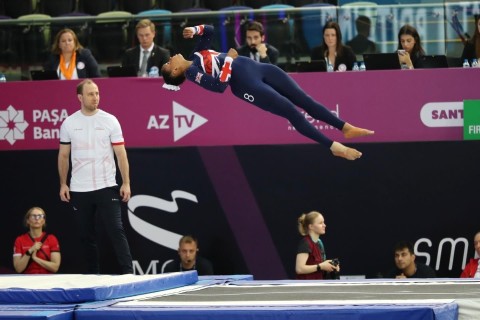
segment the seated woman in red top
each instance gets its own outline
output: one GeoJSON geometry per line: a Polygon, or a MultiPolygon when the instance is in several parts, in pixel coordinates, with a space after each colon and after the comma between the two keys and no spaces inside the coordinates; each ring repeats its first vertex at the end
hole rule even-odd
{"type": "Polygon", "coordinates": [[[46,226],[46,215],[44,210],[39,207],[32,207],[26,213],[24,219],[24,224],[30,231],[16,238],[14,246],[13,262],[16,273],[33,274],[45,274],[56,273],[60,267],[61,259],[59,244],[57,239],[53,234],[48,234],[43,230],[46,226]]]}
{"type": "Polygon", "coordinates": [[[474,246],[476,253],[477,258],[471,258],[469,262],[465,267],[460,277],[463,278],[480,278],[479,260],[480,254],[480,231],[475,234],[474,239],[474,246]]]}

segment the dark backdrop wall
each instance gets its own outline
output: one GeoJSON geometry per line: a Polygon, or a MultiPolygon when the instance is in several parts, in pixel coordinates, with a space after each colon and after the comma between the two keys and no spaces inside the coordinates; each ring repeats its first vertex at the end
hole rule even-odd
{"type": "MultiPolygon", "coordinates": [[[[168,247],[167,239],[154,239],[154,233],[132,226],[141,222],[178,235],[192,233],[200,239],[200,253],[212,261],[217,274],[253,274],[256,279],[274,279],[293,278],[296,249],[300,236],[297,231],[296,220],[301,213],[316,209],[324,214],[328,226],[324,241],[329,258],[338,257],[341,261],[343,274],[376,277],[393,267],[393,245],[399,240],[408,240],[418,244],[418,260],[430,264],[440,277],[459,277],[464,260],[473,256],[472,236],[480,229],[478,191],[480,154],[479,141],[463,142],[381,143],[353,145],[365,154],[360,160],[352,162],[333,157],[323,147],[314,144],[304,145],[137,149],[128,149],[133,193],[141,204],[142,195],[174,204],[175,210],[165,210],[147,205],[125,208],[124,219],[137,273],[160,273],[164,262],[176,256],[175,248],[168,247]],[[451,243],[456,240],[469,241],[464,257],[465,244],[459,241],[452,252],[451,243]],[[194,198],[176,197],[179,191],[194,198]]],[[[12,249],[15,237],[26,230],[21,226],[24,213],[32,206],[41,206],[47,211],[48,231],[59,237],[62,253],[61,273],[81,273],[83,266],[70,206],[58,198],[57,150],[47,151],[20,151],[0,152],[1,180],[0,191],[3,207],[0,235],[3,244],[0,248],[0,264],[3,269],[12,269],[12,249]]],[[[118,273],[108,241],[101,236],[102,273],[118,273]]]]}

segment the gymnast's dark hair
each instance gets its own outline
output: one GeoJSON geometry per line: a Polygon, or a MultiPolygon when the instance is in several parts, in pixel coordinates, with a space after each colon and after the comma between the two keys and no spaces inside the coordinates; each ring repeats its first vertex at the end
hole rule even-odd
{"type": "Polygon", "coordinates": [[[175,77],[172,76],[171,73],[166,71],[165,68],[162,68],[161,71],[164,82],[168,84],[178,86],[184,82],[186,78],[184,73],[181,74],[175,77]]]}

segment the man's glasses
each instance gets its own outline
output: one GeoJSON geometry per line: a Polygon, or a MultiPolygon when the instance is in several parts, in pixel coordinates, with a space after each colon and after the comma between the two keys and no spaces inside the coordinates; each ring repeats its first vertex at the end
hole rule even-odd
{"type": "Polygon", "coordinates": [[[46,214],[31,214],[30,217],[30,219],[35,220],[37,220],[44,219],[45,215],[46,214]]]}

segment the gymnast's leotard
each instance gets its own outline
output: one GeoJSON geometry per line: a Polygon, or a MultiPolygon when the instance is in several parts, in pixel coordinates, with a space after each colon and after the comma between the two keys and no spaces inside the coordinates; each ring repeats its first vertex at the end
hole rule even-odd
{"type": "Polygon", "coordinates": [[[260,63],[246,57],[240,56],[233,60],[225,54],[209,50],[213,36],[214,27],[207,25],[195,26],[195,33],[202,36],[197,44],[190,58],[194,62],[186,71],[186,78],[198,84],[209,91],[222,92],[230,85],[232,93],[237,97],[262,109],[285,118],[303,135],[328,147],[332,145],[333,141],[326,137],[309,122],[296,106],[303,108],[311,117],[331,125],[341,131],[345,123],[326,108],[306,94],[290,76],[277,66],[265,63],[260,63]]]}

